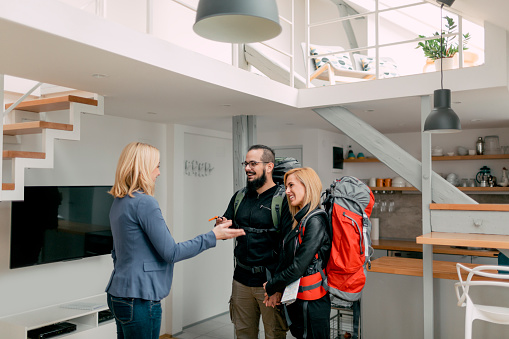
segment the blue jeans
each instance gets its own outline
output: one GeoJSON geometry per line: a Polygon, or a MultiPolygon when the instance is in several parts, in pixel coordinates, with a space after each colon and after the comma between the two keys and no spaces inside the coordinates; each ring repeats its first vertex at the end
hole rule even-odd
{"type": "Polygon", "coordinates": [[[117,329],[117,339],[158,339],[160,331],[162,312],[160,301],[152,301],[136,298],[122,298],[113,296],[109,294],[107,296],[107,303],[115,318],[117,329]]]}

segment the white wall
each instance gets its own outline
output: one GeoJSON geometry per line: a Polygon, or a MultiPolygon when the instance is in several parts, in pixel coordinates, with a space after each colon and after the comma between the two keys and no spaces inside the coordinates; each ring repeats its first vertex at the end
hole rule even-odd
{"type": "MultiPolygon", "coordinates": [[[[174,130],[175,150],[174,165],[175,173],[173,187],[174,210],[173,219],[173,231],[176,239],[187,240],[199,234],[209,232],[215,223],[207,220],[224,213],[233,193],[233,175],[231,134],[227,133],[175,125],[174,130]],[[200,163],[210,163],[213,168],[209,175],[196,175],[185,171],[184,162],[194,160],[200,163]]],[[[178,333],[186,326],[227,311],[233,273],[233,240],[218,241],[216,247],[185,262],[176,264],[174,281],[172,289],[172,322],[171,333],[178,333]]]]}
{"type": "MultiPolygon", "coordinates": [[[[366,179],[371,177],[388,178],[398,175],[383,163],[345,163],[343,170],[332,170],[332,146],[343,147],[346,153],[350,144],[356,156],[361,151],[367,156],[372,156],[369,152],[343,134],[314,129],[300,129],[302,130],[284,131],[273,133],[266,133],[258,130],[258,142],[272,146],[303,145],[303,165],[314,168],[319,175],[325,188],[335,179],[347,175],[355,176],[361,179],[366,179]]],[[[471,149],[475,149],[475,143],[479,136],[495,135],[499,136],[501,146],[509,145],[509,128],[487,129],[464,130],[460,133],[437,135],[432,135],[432,145],[442,147],[445,154],[452,151],[456,152],[457,147],[461,146],[471,149]]],[[[474,178],[481,167],[485,165],[490,167],[492,175],[500,179],[503,167],[509,168],[509,160],[470,160],[468,161],[442,161],[433,163],[433,170],[438,173],[448,174],[454,172],[461,178],[474,178]]],[[[393,133],[386,136],[420,161],[421,156],[420,133],[393,133]]]]}
{"type": "MultiPolygon", "coordinates": [[[[120,151],[130,141],[140,141],[149,142],[160,149],[162,155],[161,164],[163,168],[166,164],[166,134],[164,125],[108,116],[82,115],[81,134],[81,141],[55,141],[55,169],[33,169],[26,171],[26,185],[113,185],[114,174],[120,151]]],[[[112,261],[109,255],[83,259],[75,261],[55,263],[11,270],[9,266],[10,240],[10,202],[0,202],[0,300],[0,317],[54,304],[103,293],[112,270],[112,261]]],[[[161,176],[156,185],[156,195],[164,214],[166,203],[166,186],[167,178],[161,176]]]]}
{"type": "MultiPolygon", "coordinates": [[[[112,21],[140,32],[153,34],[156,37],[210,57],[231,64],[232,60],[232,45],[228,43],[221,43],[205,39],[197,35],[192,28],[195,21],[196,12],[173,1],[169,0],[152,0],[152,13],[148,15],[147,6],[148,0],[104,0],[105,4],[104,14],[106,19],[112,21]],[[151,17],[151,28],[148,28],[148,17],[151,17]]],[[[94,3],[90,3],[82,0],[59,0],[69,5],[93,14],[98,10],[94,3]]],[[[196,9],[198,1],[194,0],[182,0],[181,2],[185,3],[191,7],[196,9]]]]}
{"type": "Polygon", "coordinates": [[[345,148],[347,137],[341,134],[317,129],[304,129],[298,130],[294,129],[282,131],[275,133],[268,133],[258,130],[258,143],[270,146],[279,146],[302,145],[303,153],[302,165],[306,167],[311,167],[316,171],[320,178],[324,188],[328,187],[334,179],[347,175],[345,170],[332,170],[332,147],[337,146],[345,148]]]}

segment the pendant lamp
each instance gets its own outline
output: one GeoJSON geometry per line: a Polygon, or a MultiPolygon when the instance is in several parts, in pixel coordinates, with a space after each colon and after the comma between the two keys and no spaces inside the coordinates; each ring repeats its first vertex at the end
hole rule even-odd
{"type": "MultiPolygon", "coordinates": [[[[441,89],[434,91],[434,108],[427,117],[424,126],[424,132],[437,133],[453,133],[461,131],[461,125],[460,120],[456,113],[451,109],[451,90],[443,88],[443,69],[442,64],[443,60],[442,56],[443,46],[443,32],[441,32],[440,42],[441,66],[440,72],[441,74],[441,89]]],[[[441,20],[442,18],[442,11],[444,4],[450,6],[455,0],[437,0],[438,3],[441,3],[441,20]]]]}
{"type": "Polygon", "coordinates": [[[221,42],[238,43],[247,43],[264,41],[278,36],[281,32],[282,28],[279,22],[279,15],[276,0],[200,0],[198,5],[196,19],[193,29],[198,35],[208,39],[221,42]]]}

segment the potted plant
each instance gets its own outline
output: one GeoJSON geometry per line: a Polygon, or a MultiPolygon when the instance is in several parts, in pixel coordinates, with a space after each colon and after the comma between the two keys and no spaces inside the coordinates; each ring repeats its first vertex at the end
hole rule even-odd
{"type": "MultiPolygon", "coordinates": [[[[453,57],[459,51],[459,44],[456,34],[452,36],[442,37],[442,43],[440,38],[432,39],[419,42],[417,48],[422,48],[425,56],[429,59],[435,61],[435,66],[437,70],[440,70],[440,62],[444,63],[444,69],[448,69],[452,68],[453,57]],[[443,60],[439,61],[441,57],[443,60]]],[[[442,35],[454,34],[457,27],[454,21],[454,19],[448,16],[444,16],[447,22],[445,25],[445,31],[442,31],[442,35]]],[[[465,33],[463,36],[463,40],[462,44],[463,50],[468,50],[466,46],[471,37],[469,33],[465,33]]],[[[435,32],[432,36],[441,36],[440,32],[435,32]]],[[[423,35],[419,35],[419,38],[427,38],[423,35]]]]}

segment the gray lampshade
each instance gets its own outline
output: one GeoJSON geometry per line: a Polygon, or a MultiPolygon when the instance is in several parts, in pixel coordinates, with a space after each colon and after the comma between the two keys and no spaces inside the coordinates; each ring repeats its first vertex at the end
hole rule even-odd
{"type": "Polygon", "coordinates": [[[205,38],[216,41],[234,43],[247,43],[264,41],[278,36],[281,32],[282,28],[279,22],[278,8],[275,0],[200,0],[198,5],[196,19],[193,29],[197,34],[205,38]]]}
{"type": "Polygon", "coordinates": [[[434,108],[426,119],[424,126],[424,132],[437,133],[452,133],[461,131],[461,125],[460,120],[456,113],[451,108],[451,91],[447,89],[434,90],[434,108]]]}

